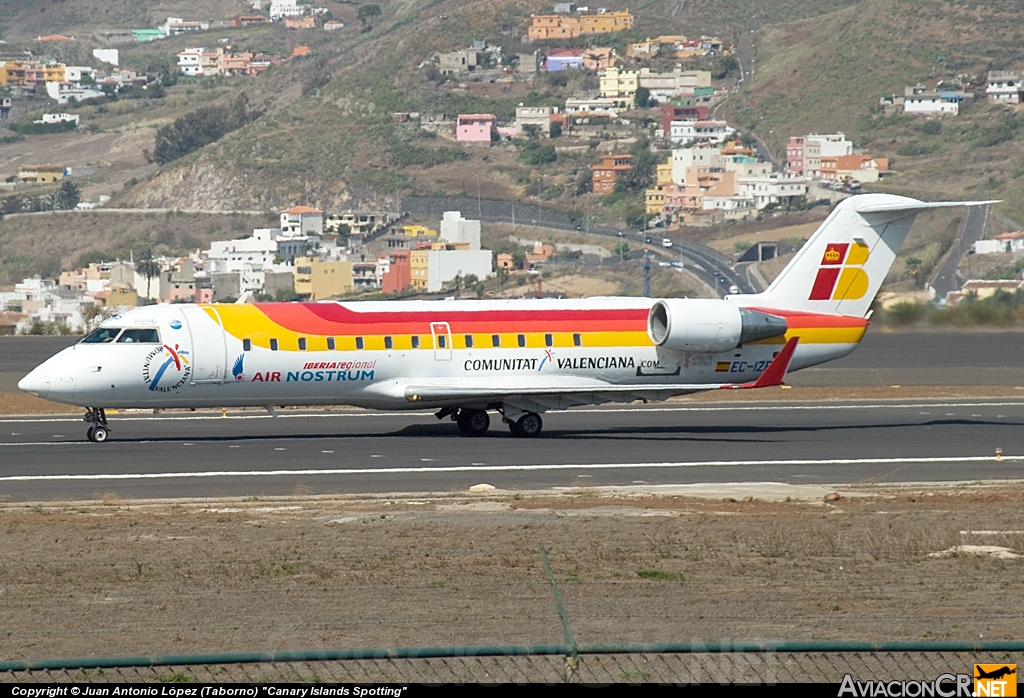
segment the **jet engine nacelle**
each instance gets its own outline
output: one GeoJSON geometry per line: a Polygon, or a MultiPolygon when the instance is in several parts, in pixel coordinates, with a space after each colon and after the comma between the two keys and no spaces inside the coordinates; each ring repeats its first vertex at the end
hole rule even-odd
{"type": "Polygon", "coordinates": [[[649,313],[648,324],[649,336],[655,344],[675,351],[709,353],[728,351],[746,343],[784,335],[788,328],[784,318],[753,310],[743,309],[728,301],[713,299],[667,299],[656,302],[649,313]]]}

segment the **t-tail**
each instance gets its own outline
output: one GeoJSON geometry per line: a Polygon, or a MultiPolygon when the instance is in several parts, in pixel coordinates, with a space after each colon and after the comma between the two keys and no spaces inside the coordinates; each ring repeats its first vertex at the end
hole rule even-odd
{"type": "Polygon", "coordinates": [[[871,304],[903,244],[917,214],[928,209],[992,204],[996,201],[946,202],[925,202],[906,197],[887,194],[865,194],[842,200],[766,291],[752,295],[730,295],[729,299],[744,307],[773,308],[863,318],[867,316],[871,304]]]}

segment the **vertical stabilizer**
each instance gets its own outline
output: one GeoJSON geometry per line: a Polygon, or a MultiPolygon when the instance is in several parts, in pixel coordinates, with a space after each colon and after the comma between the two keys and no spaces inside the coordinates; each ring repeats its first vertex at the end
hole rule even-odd
{"type": "Polygon", "coordinates": [[[924,202],[911,198],[886,194],[865,194],[842,200],[764,293],[753,295],[732,295],[727,298],[745,307],[766,307],[859,317],[865,317],[872,302],[903,244],[917,214],[926,209],[985,204],[994,202],[924,202]]]}

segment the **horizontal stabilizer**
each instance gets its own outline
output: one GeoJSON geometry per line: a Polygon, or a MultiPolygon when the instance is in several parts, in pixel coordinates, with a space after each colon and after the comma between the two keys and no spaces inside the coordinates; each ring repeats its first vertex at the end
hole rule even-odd
{"type": "Polygon", "coordinates": [[[963,206],[970,207],[1001,203],[1001,200],[968,201],[926,202],[907,199],[900,201],[879,201],[875,199],[861,196],[854,198],[854,209],[860,214],[873,213],[907,211],[917,212],[930,209],[959,207],[963,206]]]}

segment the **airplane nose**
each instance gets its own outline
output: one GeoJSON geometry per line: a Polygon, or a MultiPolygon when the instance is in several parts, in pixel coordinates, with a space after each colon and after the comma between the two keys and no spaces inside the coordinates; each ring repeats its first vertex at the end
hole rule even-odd
{"type": "Polygon", "coordinates": [[[51,378],[48,370],[43,366],[38,366],[18,382],[18,387],[21,391],[32,393],[42,398],[46,397],[50,390],[51,384],[51,378]]]}

